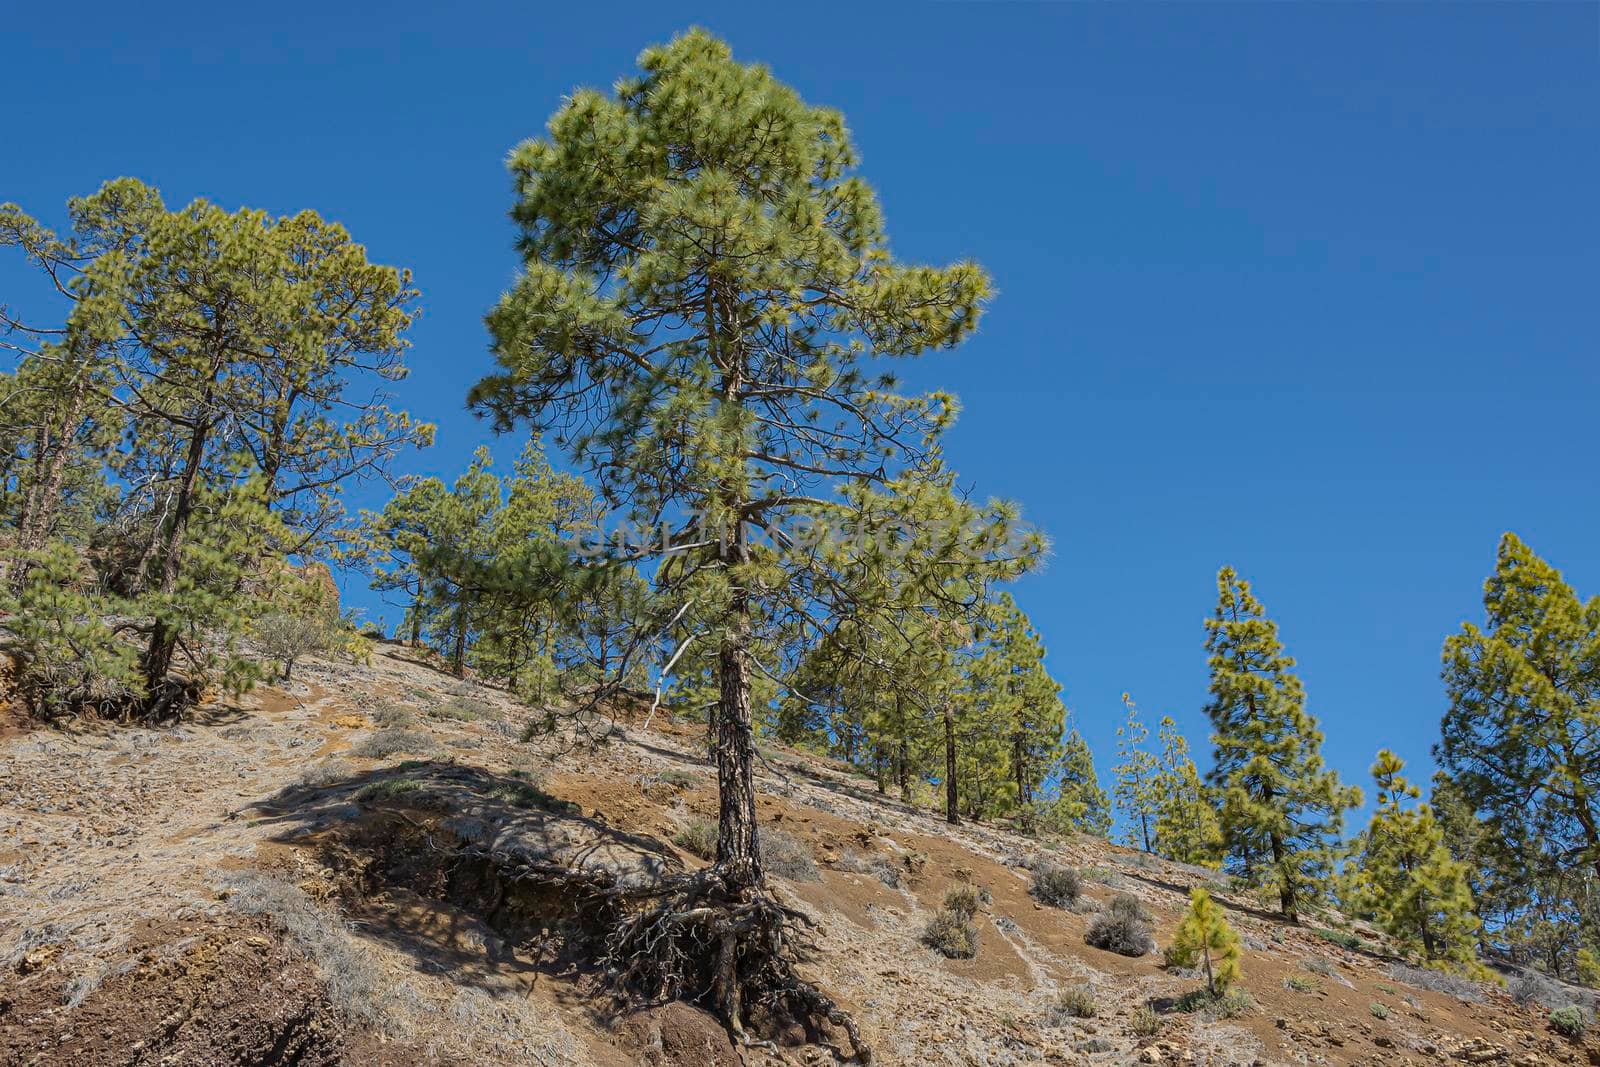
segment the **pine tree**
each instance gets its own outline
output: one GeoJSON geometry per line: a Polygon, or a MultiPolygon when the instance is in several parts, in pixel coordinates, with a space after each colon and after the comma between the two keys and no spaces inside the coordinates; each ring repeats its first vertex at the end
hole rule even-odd
{"type": "Polygon", "coordinates": [[[1136,705],[1127,692],[1121,696],[1128,718],[1117,730],[1119,762],[1114,769],[1116,780],[1114,791],[1118,806],[1128,821],[1128,842],[1148,852],[1154,851],[1159,810],[1159,767],[1155,756],[1143,747],[1148,739],[1149,731],[1139,719],[1136,705]]]}
{"type": "Polygon", "coordinates": [[[1485,904],[1499,913],[1497,926],[1511,937],[1549,947],[1534,950],[1555,973],[1574,973],[1576,946],[1600,940],[1585,887],[1600,879],[1600,686],[1600,596],[1582,602],[1560,573],[1509,532],[1500,541],[1495,571],[1484,586],[1485,626],[1468,623],[1444,645],[1444,676],[1449,702],[1436,754],[1465,810],[1485,820],[1479,853],[1487,868],[1479,875],[1487,890],[1485,904]]]}
{"type": "Polygon", "coordinates": [[[1322,734],[1304,706],[1304,691],[1278,638],[1277,627],[1232,568],[1224,567],[1218,574],[1219,603],[1214,617],[1206,622],[1212,697],[1205,710],[1212,721],[1216,763],[1209,780],[1222,794],[1222,831],[1226,846],[1245,877],[1253,877],[1265,865],[1278,891],[1282,914],[1290,921],[1297,921],[1300,896],[1329,874],[1338,846],[1345,809],[1360,804],[1360,789],[1342,787],[1335,772],[1325,766],[1321,754],[1322,734]]]}
{"type": "Polygon", "coordinates": [[[233,608],[266,559],[325,551],[341,536],[338,494],[343,485],[382,473],[399,449],[431,441],[432,430],[391,409],[370,381],[398,379],[415,295],[404,272],[371,263],[345,230],[308,212],[277,218],[255,210],[229,212],[203,200],[169,211],[155,189],[125,177],[69,204],[73,232],[59,238],[12,205],[0,206],[0,244],[21,248],[69,305],[63,327],[42,331],[6,321],[26,334],[57,338],[29,355],[17,371],[43,401],[0,430],[0,440],[25,427],[29,443],[10,450],[20,560],[9,576],[14,589],[24,581],[30,552],[50,538],[96,542],[96,579],[134,616],[118,623],[119,632],[142,636],[141,684],[127,696],[153,717],[166,714],[201,690],[212,654],[194,647],[201,636],[226,649],[250,620],[233,608]],[[228,529],[215,522],[224,512],[236,521],[264,512],[248,529],[228,529]],[[89,500],[94,501],[92,539],[80,528],[89,500]]]}
{"type": "Polygon", "coordinates": [[[1055,794],[1037,805],[1037,822],[1057,832],[1077,832],[1103,837],[1109,833],[1113,819],[1112,803],[1100,785],[1089,746],[1075,727],[1069,730],[1062,744],[1062,750],[1054,785],[1055,794]]]}
{"type": "Polygon", "coordinates": [[[1157,730],[1161,749],[1154,792],[1157,798],[1155,833],[1159,854],[1182,863],[1211,867],[1219,866],[1222,847],[1221,832],[1216,809],[1190,756],[1187,741],[1170,717],[1163,717],[1157,730]]]}
{"type": "MultiPolygon", "coordinates": [[[[569,97],[538,138],[513,153],[524,273],[488,318],[502,372],[476,386],[470,400],[504,424],[521,419],[555,428],[607,501],[625,501],[639,525],[677,535],[654,581],[669,610],[691,612],[715,657],[719,839],[711,873],[683,889],[679,912],[667,907],[671,938],[647,933],[652,955],[715,944],[715,1000],[725,1021],[738,1031],[746,994],[778,979],[800,983],[778,959],[783,912],[765,898],[757,844],[752,699],[757,677],[786,673],[752,659],[777,630],[807,610],[849,613],[820,581],[827,554],[783,550],[783,540],[752,537],[752,527],[793,527],[800,516],[836,524],[851,500],[843,487],[884,488],[929,456],[930,443],[954,415],[948,396],[900,396],[891,378],[866,372],[865,360],[954,346],[973,330],[990,287],[982,271],[969,262],[942,268],[897,266],[889,255],[875,196],[852,171],[856,158],[840,114],[808,105],[763,67],[738,64],[724,43],[696,30],[641,55],[642,75],[621,81],[614,96],[583,90],[569,97]]],[[[675,988],[682,974],[674,967],[647,973],[632,959],[630,974],[675,988]]]]}
{"type": "Polygon", "coordinates": [[[1242,975],[1240,940],[1228,923],[1223,911],[1203,888],[1197,887],[1191,890],[1190,905],[1175,934],[1169,957],[1175,963],[1185,966],[1200,962],[1206,977],[1207,993],[1214,998],[1222,996],[1242,975]]]}
{"type": "Polygon", "coordinates": [[[1358,860],[1359,895],[1371,906],[1380,925],[1393,937],[1403,952],[1420,955],[1430,966],[1473,972],[1482,971],[1474,953],[1478,927],[1465,865],[1452,858],[1444,843],[1444,835],[1428,803],[1406,810],[1404,801],[1420,798],[1420,791],[1402,776],[1404,763],[1390,750],[1381,750],[1372,769],[1379,803],[1364,837],[1364,846],[1358,860]]]}

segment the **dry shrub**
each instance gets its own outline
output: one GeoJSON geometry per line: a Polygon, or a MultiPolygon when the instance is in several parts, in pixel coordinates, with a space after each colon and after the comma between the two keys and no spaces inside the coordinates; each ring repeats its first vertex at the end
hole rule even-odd
{"type": "Polygon", "coordinates": [[[888,858],[880,855],[863,856],[854,852],[846,852],[841,857],[838,865],[841,870],[853,873],[870,875],[889,888],[898,888],[901,883],[901,868],[888,858]]]}
{"type": "Polygon", "coordinates": [[[431,717],[437,719],[468,722],[498,717],[497,710],[494,705],[486,701],[472,696],[458,695],[443,703],[428,710],[427,714],[431,717]]]}
{"type": "Polygon", "coordinates": [[[810,848],[804,841],[784,831],[770,827],[761,830],[758,835],[758,844],[762,865],[767,873],[796,881],[820,881],[821,877],[810,848]]]}
{"type": "Polygon", "coordinates": [[[946,907],[937,911],[924,929],[923,942],[948,958],[957,959],[970,959],[976,956],[980,937],[970,912],[962,912],[946,907]]]}
{"type": "Polygon", "coordinates": [[[385,728],[374,732],[350,749],[355,756],[370,758],[385,758],[399,754],[429,754],[438,750],[437,743],[429,736],[413,731],[397,728],[385,728]]]}
{"type": "Polygon", "coordinates": [[[401,728],[413,726],[417,720],[414,710],[408,706],[389,702],[378,705],[373,711],[371,717],[375,724],[382,728],[401,728]]]}
{"type": "Polygon", "coordinates": [[[1057,997],[1053,1013],[1058,1017],[1081,1018],[1085,1019],[1094,1017],[1096,1013],[1096,1000],[1092,986],[1085,984],[1063,990],[1057,997]]]}
{"type": "Polygon", "coordinates": [[[1390,977],[1421,988],[1444,993],[1464,1002],[1481,1003],[1485,997],[1485,984],[1464,977],[1440,971],[1394,962],[1390,968],[1390,977]]]}
{"type": "Polygon", "coordinates": [[[1154,948],[1151,918],[1138,899],[1128,894],[1116,894],[1106,912],[1095,917],[1090,923],[1085,936],[1086,944],[1130,957],[1143,956],[1154,948]]]}
{"type": "Polygon", "coordinates": [[[1046,860],[1036,865],[1031,893],[1034,897],[1044,904],[1060,908],[1070,908],[1081,898],[1082,886],[1078,872],[1069,867],[1046,860]]]}
{"type": "Polygon", "coordinates": [[[961,883],[948,890],[944,899],[945,909],[964,915],[970,919],[976,914],[980,906],[988,902],[990,898],[988,892],[969,883],[961,883]]]}
{"type": "Polygon", "coordinates": [[[351,1022],[389,1036],[401,1036],[404,1032],[396,1008],[398,1000],[385,982],[372,952],[351,938],[344,926],[318,905],[304,891],[288,883],[253,872],[234,875],[228,883],[232,890],[227,902],[234,911],[269,918],[318,968],[326,984],[330,1003],[351,1022]]]}

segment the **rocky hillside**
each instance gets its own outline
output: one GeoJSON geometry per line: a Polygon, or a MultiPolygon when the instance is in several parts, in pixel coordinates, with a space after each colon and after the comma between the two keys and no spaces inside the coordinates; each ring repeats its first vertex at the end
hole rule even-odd
{"type": "MultiPolygon", "coordinates": [[[[14,718],[0,729],[0,1064],[826,1064],[834,1061],[839,1035],[771,1028],[772,1045],[736,1050],[715,1020],[686,1003],[624,1008],[608,1000],[593,967],[593,934],[567,902],[523,888],[508,857],[598,866],[639,879],[704,862],[694,853],[717,801],[696,730],[666,722],[624,724],[619,737],[595,749],[573,734],[519,742],[522,713],[496,690],[456,681],[386,645],[368,666],[307,662],[291,686],[208,707],[178,727],[161,731],[96,726],[34,731],[14,718]]],[[[1532,980],[1493,987],[1410,970],[1385,957],[1371,930],[1283,926],[1210,875],[1085,838],[1045,843],[988,826],[949,827],[831,763],[770,749],[760,768],[768,859],[782,892],[816,921],[814,953],[804,969],[855,1015],[881,1063],[1273,1064],[1600,1063],[1600,1039],[1574,1040],[1551,1027],[1549,1008],[1575,995],[1532,980]],[[1197,975],[1163,968],[1160,947],[1133,958],[1086,944],[1086,930],[1119,893],[1137,898],[1165,946],[1193,885],[1210,885],[1244,940],[1244,1002],[1190,1011],[1197,975]],[[966,886],[977,901],[975,956],[952,960],[924,943],[926,927],[949,893],[966,886]],[[1082,893],[1048,906],[1033,895],[1034,871],[1052,862],[1077,870],[1082,893]]]]}

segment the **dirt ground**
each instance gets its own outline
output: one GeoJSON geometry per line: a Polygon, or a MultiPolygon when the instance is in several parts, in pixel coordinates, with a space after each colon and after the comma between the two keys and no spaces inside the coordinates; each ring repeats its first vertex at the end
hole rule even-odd
{"type": "MultiPolygon", "coordinates": [[[[35,730],[11,714],[0,718],[0,1064],[824,1064],[836,1061],[828,1036],[776,1031],[777,1050],[737,1049],[709,1014],[682,1002],[639,1011],[610,1000],[561,901],[537,898],[460,855],[464,843],[527,852],[643,878],[701,863],[670,840],[694,820],[715,818],[715,793],[698,730],[658,718],[597,749],[567,735],[520,742],[523,714],[497,690],[455,680],[384,645],[369,665],[307,662],[287,689],[263,688],[234,704],[211,705],[171,730],[95,726],[35,730]]],[[[1160,950],[1133,959],[1084,944],[1092,914],[1118,893],[1134,894],[1155,918],[1157,946],[1167,943],[1190,888],[1214,876],[1087,838],[1045,843],[992,826],[950,826],[829,761],[775,748],[760,767],[761,821],[803,842],[818,870],[776,880],[780,890],[816,920],[815,952],[802,970],[855,1015],[880,1062],[892,1064],[1600,1064],[1600,1040],[1576,1045],[1551,1031],[1539,1004],[1520,1006],[1499,987],[1424,988],[1393,971],[1372,940],[1356,952],[1273,918],[1216,886],[1244,943],[1248,1011],[1227,1020],[1177,1009],[1197,980],[1162,968],[1160,950]],[[922,931],[948,889],[964,883],[984,891],[975,959],[950,961],[922,943],[922,931]],[[1085,871],[1085,898],[1073,909],[1046,907],[1030,896],[1030,867],[1043,856],[1085,871]],[[1063,990],[1089,986],[1095,1014],[1079,1019],[1057,1008],[1063,990]]]]}

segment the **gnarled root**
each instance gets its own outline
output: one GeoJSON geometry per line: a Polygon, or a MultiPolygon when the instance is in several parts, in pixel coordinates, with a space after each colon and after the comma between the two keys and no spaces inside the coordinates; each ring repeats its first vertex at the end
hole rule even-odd
{"type": "Polygon", "coordinates": [[[806,915],[779,902],[760,884],[741,884],[720,867],[673,875],[645,885],[621,883],[608,871],[575,869],[543,861],[527,861],[469,846],[467,853],[493,862],[504,879],[558,889],[572,897],[574,911],[592,928],[604,931],[603,963],[618,997],[657,1003],[679,998],[706,1002],[744,1045],[760,1045],[744,1029],[753,1008],[798,1021],[814,1034],[822,1021],[841,1028],[849,1038],[855,1060],[866,1065],[873,1057],[853,1019],[823,992],[795,971],[795,958],[810,954],[813,923],[806,915]]]}

